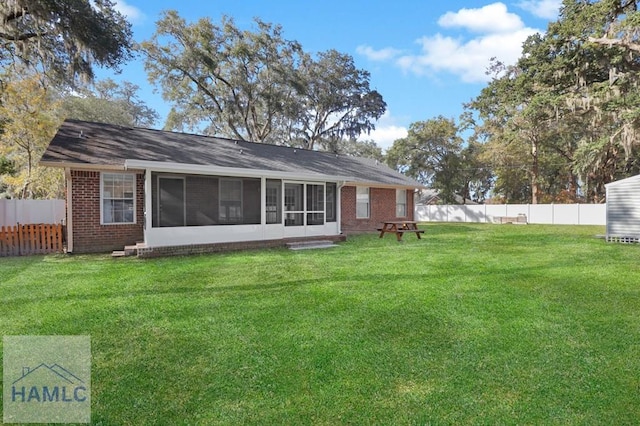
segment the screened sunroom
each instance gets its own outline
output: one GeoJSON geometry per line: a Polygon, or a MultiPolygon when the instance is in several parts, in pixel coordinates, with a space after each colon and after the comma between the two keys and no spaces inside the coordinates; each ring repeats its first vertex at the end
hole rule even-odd
{"type": "MultiPolygon", "coordinates": [[[[189,244],[204,244],[330,235],[340,235],[339,214],[339,194],[340,181],[323,176],[297,176],[290,174],[281,178],[275,177],[273,172],[265,172],[268,176],[239,176],[238,172],[229,171],[215,174],[189,173],[147,168],[145,174],[145,206],[151,206],[145,209],[145,242],[148,247],[189,244]]],[[[140,165],[133,161],[128,166],[140,165]]]]}

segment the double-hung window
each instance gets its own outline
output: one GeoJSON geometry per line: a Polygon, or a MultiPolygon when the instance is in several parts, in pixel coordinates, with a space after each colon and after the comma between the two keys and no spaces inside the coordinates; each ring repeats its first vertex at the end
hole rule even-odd
{"type": "Polygon", "coordinates": [[[405,189],[396,189],[396,217],[407,217],[407,194],[405,189]]]}
{"type": "Polygon", "coordinates": [[[135,224],[135,175],[128,173],[101,173],[101,216],[102,224],[135,224]]]}
{"type": "Polygon", "coordinates": [[[356,187],[356,218],[370,218],[370,194],[369,187],[356,187]]]}

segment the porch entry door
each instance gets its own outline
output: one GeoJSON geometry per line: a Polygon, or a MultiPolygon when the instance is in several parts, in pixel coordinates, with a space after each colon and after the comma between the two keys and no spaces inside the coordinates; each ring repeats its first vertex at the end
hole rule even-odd
{"type": "Polygon", "coordinates": [[[325,185],[322,183],[300,182],[284,182],[284,233],[285,237],[298,237],[323,235],[324,231],[325,215],[325,185]]]}
{"type": "Polygon", "coordinates": [[[158,177],[158,223],[160,227],[172,227],[185,226],[185,182],[184,178],[172,177],[158,177]]]}

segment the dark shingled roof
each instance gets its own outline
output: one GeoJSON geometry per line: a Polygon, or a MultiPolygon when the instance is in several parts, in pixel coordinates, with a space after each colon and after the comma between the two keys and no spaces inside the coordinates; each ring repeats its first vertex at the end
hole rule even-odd
{"type": "Polygon", "coordinates": [[[48,166],[65,165],[124,166],[126,160],[137,160],[184,164],[299,173],[315,173],[324,175],[352,177],[356,183],[380,184],[421,188],[419,183],[374,160],[322,152],[198,135],[128,127],[67,119],[61,126],[41,159],[41,163],[48,166]]]}

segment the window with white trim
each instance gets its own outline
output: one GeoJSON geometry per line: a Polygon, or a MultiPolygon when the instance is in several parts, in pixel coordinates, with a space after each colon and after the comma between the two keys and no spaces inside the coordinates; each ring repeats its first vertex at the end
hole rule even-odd
{"type": "Polygon", "coordinates": [[[369,187],[356,187],[356,218],[370,218],[370,194],[369,187]]]}
{"type": "Polygon", "coordinates": [[[396,189],[396,217],[407,217],[407,196],[406,189],[396,189]]]}
{"type": "Polygon", "coordinates": [[[128,173],[101,173],[101,214],[102,224],[134,224],[136,219],[135,216],[135,175],[128,173]]]}

